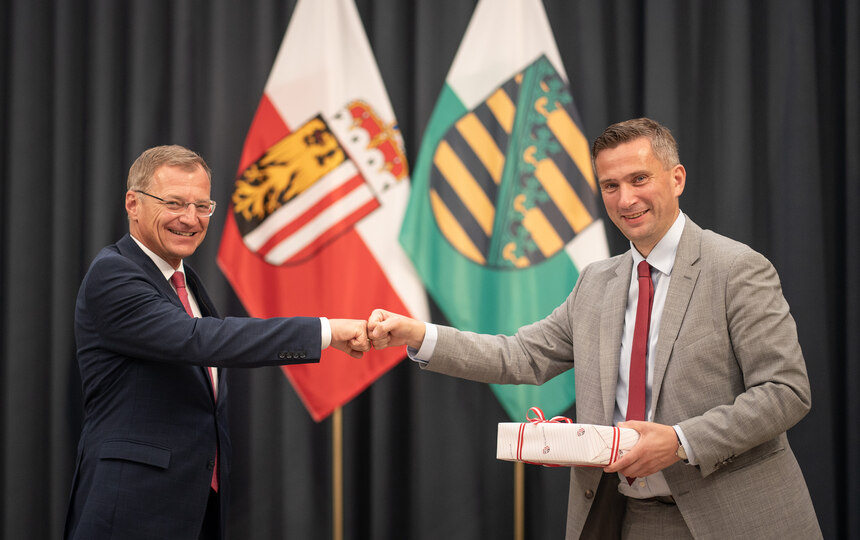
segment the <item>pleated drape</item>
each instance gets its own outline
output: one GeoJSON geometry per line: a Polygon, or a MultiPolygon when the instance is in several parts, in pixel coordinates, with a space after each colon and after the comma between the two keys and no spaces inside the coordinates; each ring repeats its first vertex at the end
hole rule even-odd
{"type": "MultiPolygon", "coordinates": [[[[73,311],[78,285],[94,254],[128,230],[123,203],[128,166],[144,148],[178,142],[200,152],[214,169],[213,196],[219,204],[206,241],[191,260],[223,314],[242,315],[244,311],[214,263],[243,141],[294,6],[292,0],[7,0],[0,4],[0,456],[0,538],[48,538],[61,536],[83,409],[73,333],[73,311]]],[[[851,457],[860,439],[860,176],[860,8],[855,0],[659,0],[545,0],[545,6],[589,140],[610,123],[645,114],[672,128],[689,175],[680,207],[697,223],[751,245],[774,261],[796,321],[813,389],[813,412],[788,433],[808,482],[825,538],[860,538],[860,465],[851,457]]],[[[488,386],[421,372],[406,360],[344,408],[345,530],[347,538],[475,539],[512,537],[513,466],[495,460],[495,423],[507,419],[488,386]]],[[[331,538],[331,421],[315,424],[276,367],[231,373],[231,421],[235,456],[229,534],[233,539],[331,538]]],[[[356,0],[412,160],[475,3],[461,0],[356,0]]],[[[567,501],[567,470],[526,467],[526,537],[563,538],[567,501]]],[[[628,243],[610,226],[611,253],[626,251],[628,243]]]]}

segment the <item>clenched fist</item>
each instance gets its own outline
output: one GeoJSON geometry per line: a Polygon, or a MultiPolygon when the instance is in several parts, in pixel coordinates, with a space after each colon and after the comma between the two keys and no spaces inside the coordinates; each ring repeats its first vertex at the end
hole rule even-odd
{"type": "Polygon", "coordinates": [[[425,329],[425,323],[381,309],[374,309],[367,323],[368,335],[375,349],[383,349],[390,346],[399,346],[406,345],[419,350],[424,339],[425,329]]]}
{"type": "Polygon", "coordinates": [[[367,322],[362,320],[342,319],[329,319],[331,330],[331,346],[350,355],[355,358],[361,358],[364,352],[369,350],[371,346],[367,333],[367,322]]]}

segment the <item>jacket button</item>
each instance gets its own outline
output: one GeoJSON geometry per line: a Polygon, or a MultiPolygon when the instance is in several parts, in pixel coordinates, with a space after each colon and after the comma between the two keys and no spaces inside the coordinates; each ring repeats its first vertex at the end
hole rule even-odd
{"type": "Polygon", "coordinates": [[[303,359],[306,358],[306,354],[303,352],[299,354],[299,358],[303,359]]]}
{"type": "Polygon", "coordinates": [[[282,352],[281,351],[278,355],[280,359],[285,359],[286,357],[286,353],[282,352]]]}
{"type": "Polygon", "coordinates": [[[594,495],[594,491],[590,489],[587,489],[584,494],[587,500],[588,499],[592,499],[594,495]]]}

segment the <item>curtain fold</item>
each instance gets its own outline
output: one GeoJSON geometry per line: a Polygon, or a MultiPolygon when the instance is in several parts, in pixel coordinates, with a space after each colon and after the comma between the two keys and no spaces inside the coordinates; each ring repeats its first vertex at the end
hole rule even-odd
{"type": "MultiPolygon", "coordinates": [[[[0,538],[60,538],[83,411],[73,332],[74,303],[80,281],[95,253],[128,230],[123,204],[128,167],[139,153],[152,145],[178,143],[199,151],[213,168],[213,198],[219,202],[205,242],[191,259],[223,315],[245,313],[214,261],[242,145],[294,6],[294,0],[69,0],[8,0],[0,5],[0,204],[0,538]]],[[[680,207],[699,224],[751,245],[774,262],[797,324],[813,390],[813,411],[789,433],[827,538],[860,537],[860,466],[848,456],[860,443],[860,307],[860,32],[860,6],[853,0],[690,1],[686,0],[543,0],[589,141],[610,123],[637,116],[652,116],[674,130],[689,177],[680,207]]],[[[510,538],[513,526],[513,467],[495,459],[495,425],[507,417],[487,385],[421,372],[407,359],[344,408],[345,533],[347,538],[510,538]]],[[[230,420],[235,454],[229,538],[331,538],[331,423],[315,424],[278,368],[232,371],[230,420]]],[[[403,134],[409,158],[414,162],[427,123],[476,2],[457,0],[356,0],[403,134]]],[[[526,467],[526,537],[563,538],[568,492],[567,470],[526,467]]],[[[629,245],[613,227],[608,227],[611,254],[622,253],[629,245]]]]}

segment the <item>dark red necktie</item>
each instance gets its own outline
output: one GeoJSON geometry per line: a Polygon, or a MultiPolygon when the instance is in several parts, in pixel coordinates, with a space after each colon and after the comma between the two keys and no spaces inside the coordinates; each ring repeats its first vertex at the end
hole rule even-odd
{"type": "MultiPolygon", "coordinates": [[[[654,293],[649,264],[643,260],[637,266],[639,291],[629,372],[628,389],[628,401],[626,415],[626,420],[646,420],[646,397],[647,357],[651,311],[654,293]]],[[[628,477],[628,481],[631,485],[634,479],[628,477]]]]}
{"type": "MultiPolygon", "coordinates": [[[[184,274],[181,272],[176,272],[171,276],[170,280],[176,289],[178,296],[188,315],[194,318],[194,315],[189,300],[185,284],[184,274]]],[[[216,445],[216,454],[211,482],[211,487],[214,491],[218,492],[218,450],[216,445]]],[[[213,391],[215,390],[214,379],[209,368],[204,368],[209,378],[210,382],[213,386],[213,391]]],[[[217,393],[213,395],[217,398],[217,393]]]]}

